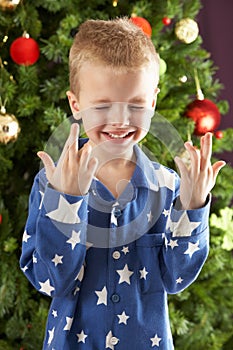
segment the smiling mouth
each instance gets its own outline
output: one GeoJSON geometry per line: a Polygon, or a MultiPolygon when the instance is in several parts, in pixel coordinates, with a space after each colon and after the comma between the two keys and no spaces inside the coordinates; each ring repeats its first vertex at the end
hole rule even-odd
{"type": "Polygon", "coordinates": [[[124,139],[129,137],[135,132],[133,131],[130,132],[120,133],[105,132],[103,133],[112,139],[124,139]]]}

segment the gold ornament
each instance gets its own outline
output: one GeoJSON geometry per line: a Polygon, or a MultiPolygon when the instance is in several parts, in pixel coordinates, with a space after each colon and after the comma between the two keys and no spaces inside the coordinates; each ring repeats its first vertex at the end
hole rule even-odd
{"type": "Polygon", "coordinates": [[[5,10],[13,10],[17,7],[21,0],[0,0],[0,9],[5,10]]]}
{"type": "Polygon", "coordinates": [[[197,22],[189,18],[185,18],[177,22],[177,23],[175,27],[175,33],[178,39],[183,42],[187,44],[189,44],[196,40],[198,36],[199,32],[199,28],[197,22]]]}
{"type": "Polygon", "coordinates": [[[0,142],[6,144],[10,141],[12,141],[16,140],[20,131],[20,129],[18,121],[14,115],[6,113],[5,109],[6,108],[2,107],[0,113],[0,142]]]}

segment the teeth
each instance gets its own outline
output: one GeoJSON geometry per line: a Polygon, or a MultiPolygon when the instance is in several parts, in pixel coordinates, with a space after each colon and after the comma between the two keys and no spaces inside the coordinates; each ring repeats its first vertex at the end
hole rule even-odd
{"type": "Polygon", "coordinates": [[[109,133],[109,136],[115,139],[120,139],[126,137],[129,133],[130,132],[123,134],[120,135],[109,133]]]}

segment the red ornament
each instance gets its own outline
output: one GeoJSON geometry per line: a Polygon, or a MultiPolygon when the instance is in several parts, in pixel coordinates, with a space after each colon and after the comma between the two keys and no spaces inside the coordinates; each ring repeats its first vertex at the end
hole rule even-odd
{"type": "Polygon", "coordinates": [[[163,24],[167,26],[171,24],[171,19],[168,17],[163,17],[162,20],[163,24]]]}
{"type": "Polygon", "coordinates": [[[0,224],[2,224],[2,214],[0,214],[0,224]]]}
{"type": "Polygon", "coordinates": [[[150,24],[146,19],[142,17],[132,16],[130,19],[133,23],[142,29],[144,33],[150,37],[151,37],[152,33],[152,29],[150,24]]]}
{"type": "Polygon", "coordinates": [[[220,130],[219,130],[214,133],[216,134],[214,134],[217,139],[222,139],[223,137],[223,132],[220,130]]]}
{"type": "Polygon", "coordinates": [[[23,35],[23,36],[18,38],[13,41],[10,47],[10,54],[13,61],[18,64],[27,66],[32,65],[38,60],[40,54],[39,47],[38,43],[27,35],[23,35]]]}
{"type": "Polygon", "coordinates": [[[186,117],[193,119],[195,123],[195,127],[194,134],[199,135],[203,135],[208,132],[214,132],[218,127],[220,123],[221,119],[220,113],[216,105],[211,101],[207,99],[197,99],[188,105],[185,114],[186,117]]]}

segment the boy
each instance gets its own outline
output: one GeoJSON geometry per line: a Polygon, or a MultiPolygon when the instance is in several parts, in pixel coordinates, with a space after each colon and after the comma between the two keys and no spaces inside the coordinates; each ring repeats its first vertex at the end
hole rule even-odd
{"type": "Polygon", "coordinates": [[[149,160],[136,144],[147,134],[156,103],[159,70],[158,57],[150,39],[127,19],[118,19],[109,21],[89,20],[81,25],[70,52],[70,90],[67,94],[74,117],[82,120],[88,140],[78,140],[79,128],[77,123],[73,124],[57,166],[45,151],[37,153],[45,167],[35,179],[31,194],[29,214],[23,238],[22,254],[20,262],[22,270],[36,289],[52,298],[43,349],[64,350],[86,349],[91,350],[113,349],[118,350],[173,349],[167,306],[167,293],[176,293],[184,289],[196,279],[208,254],[208,219],[210,200],[208,195],[215,183],[217,175],[224,162],[220,161],[211,166],[211,134],[206,134],[202,139],[200,152],[187,142],[185,146],[190,155],[191,168],[187,169],[180,158],[176,159],[181,175],[181,181],[175,172],[149,160]]]}

